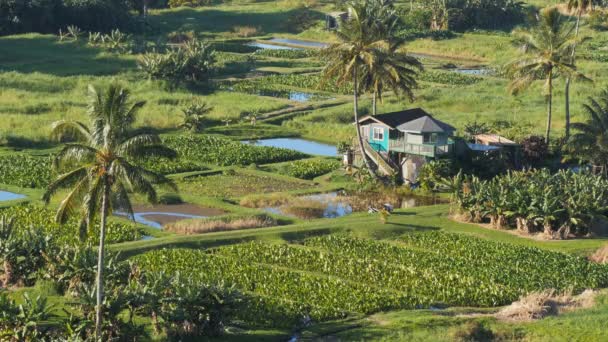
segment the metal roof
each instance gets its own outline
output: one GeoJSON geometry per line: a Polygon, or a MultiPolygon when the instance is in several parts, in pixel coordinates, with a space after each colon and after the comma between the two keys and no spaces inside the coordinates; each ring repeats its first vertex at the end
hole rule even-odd
{"type": "Polygon", "coordinates": [[[495,134],[479,134],[474,136],[475,140],[480,143],[485,145],[506,146],[514,146],[518,145],[517,143],[513,141],[499,135],[495,134]]]}
{"type": "Polygon", "coordinates": [[[455,128],[443,122],[433,118],[433,117],[421,108],[415,108],[407,110],[376,115],[377,116],[366,116],[360,119],[358,123],[364,123],[370,121],[372,121],[383,124],[393,129],[405,132],[428,133],[453,132],[455,128]]]}

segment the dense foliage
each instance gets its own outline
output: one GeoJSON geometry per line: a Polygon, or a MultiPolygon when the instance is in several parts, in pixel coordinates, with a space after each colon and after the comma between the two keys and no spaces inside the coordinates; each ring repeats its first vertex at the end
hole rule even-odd
{"type": "Polygon", "coordinates": [[[608,181],[600,177],[582,173],[563,171],[553,174],[546,170],[514,172],[488,180],[481,180],[476,177],[467,177],[459,174],[450,181],[450,186],[454,203],[471,220],[480,222],[487,218],[496,228],[505,228],[515,224],[519,230],[526,232],[534,232],[542,229],[549,236],[567,238],[570,233],[582,235],[588,233],[594,218],[606,216],[608,205],[608,181]]]}
{"type": "Polygon", "coordinates": [[[47,157],[35,157],[19,154],[12,154],[0,156],[0,183],[22,187],[33,188],[42,188],[48,185],[52,179],[53,173],[51,169],[51,159],[47,157]]]}
{"type": "Polygon", "coordinates": [[[187,83],[196,83],[205,82],[209,79],[214,61],[214,50],[206,43],[193,40],[185,43],[179,47],[171,50],[163,54],[155,53],[148,53],[142,56],[138,61],[138,65],[148,79],[158,79],[168,81],[173,84],[187,83]]]}
{"type": "Polygon", "coordinates": [[[309,159],[307,160],[301,160],[292,162],[286,165],[282,171],[286,174],[293,177],[304,179],[312,179],[319,176],[326,174],[339,168],[341,165],[339,161],[331,159],[309,159]]]}
{"type": "Polygon", "coordinates": [[[122,0],[7,0],[0,0],[0,34],[9,34],[29,32],[39,32],[44,33],[53,32],[71,25],[77,26],[85,30],[106,32],[118,28],[125,28],[131,24],[131,15],[126,1],[122,0]]]}
{"type": "Polygon", "coordinates": [[[302,245],[275,244],[256,242],[223,247],[207,252],[196,250],[167,250],[155,251],[136,257],[135,261],[145,272],[192,273],[205,282],[231,284],[252,297],[240,315],[244,319],[261,323],[264,319],[273,321],[274,326],[297,323],[302,317],[309,317],[316,321],[347,316],[351,312],[370,313],[388,309],[426,307],[441,303],[451,305],[495,306],[509,303],[525,293],[550,288],[580,290],[605,286],[608,282],[608,268],[588,262],[584,259],[555,252],[494,242],[466,236],[439,232],[404,234],[399,244],[342,236],[330,236],[307,239],[302,245]],[[517,260],[517,263],[505,263],[504,260],[517,260]],[[438,243],[446,248],[436,249],[438,243]],[[202,267],[206,272],[195,272],[202,267]]]}
{"type": "Polygon", "coordinates": [[[304,158],[305,154],[293,150],[271,147],[263,147],[250,145],[218,137],[211,136],[189,135],[182,135],[178,136],[170,136],[164,138],[166,145],[176,150],[181,158],[191,160],[200,163],[205,163],[224,166],[235,165],[263,164],[287,161],[304,158]]]}
{"type": "Polygon", "coordinates": [[[456,30],[460,31],[474,29],[499,29],[510,28],[522,22],[525,18],[525,9],[523,2],[515,0],[417,0],[410,3],[406,6],[399,7],[405,26],[421,30],[429,29],[434,30],[456,30]]]}
{"type": "MultiPolygon", "coordinates": [[[[0,215],[14,218],[15,224],[21,227],[33,227],[44,235],[50,235],[59,244],[73,244],[79,242],[79,232],[81,228],[79,220],[75,218],[70,220],[64,225],[55,222],[55,211],[46,208],[31,206],[15,206],[0,210],[0,215]]],[[[114,243],[137,240],[141,238],[143,234],[142,230],[134,226],[136,225],[114,222],[108,222],[107,241],[110,243],[114,243]]],[[[98,222],[91,227],[91,231],[87,232],[85,237],[87,241],[93,243],[97,242],[99,227],[98,222]]]]}

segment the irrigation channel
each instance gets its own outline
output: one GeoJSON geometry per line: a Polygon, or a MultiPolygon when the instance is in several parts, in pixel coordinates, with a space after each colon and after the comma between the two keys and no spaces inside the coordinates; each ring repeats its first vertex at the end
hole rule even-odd
{"type": "Polygon", "coordinates": [[[5,191],[0,190],[0,202],[3,201],[9,201],[23,199],[27,197],[24,195],[11,192],[5,191]]]}
{"type": "Polygon", "coordinates": [[[338,154],[335,146],[299,138],[275,138],[271,139],[249,140],[241,141],[244,143],[253,145],[283,148],[295,150],[304,153],[312,155],[334,157],[338,156],[338,154]]]}

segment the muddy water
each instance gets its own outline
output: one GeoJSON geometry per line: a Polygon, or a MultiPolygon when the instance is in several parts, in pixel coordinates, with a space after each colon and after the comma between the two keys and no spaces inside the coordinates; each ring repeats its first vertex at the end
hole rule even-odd
{"type": "MultiPolygon", "coordinates": [[[[411,195],[402,195],[387,193],[376,192],[358,193],[333,192],[329,193],[302,196],[297,199],[298,205],[302,206],[302,203],[310,202],[312,206],[322,205],[324,209],[323,214],[318,218],[334,218],[346,216],[354,212],[365,212],[372,208],[381,208],[384,204],[389,204],[395,209],[402,209],[447,203],[437,197],[427,197],[411,195]]],[[[287,208],[290,204],[283,205],[285,206],[264,208],[268,212],[290,216],[287,212],[287,208]]]]}

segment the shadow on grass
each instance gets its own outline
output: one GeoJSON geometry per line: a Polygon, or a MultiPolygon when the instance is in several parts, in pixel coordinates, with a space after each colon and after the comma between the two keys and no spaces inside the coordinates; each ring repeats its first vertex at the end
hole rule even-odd
{"type": "MultiPolygon", "coordinates": [[[[249,11],[247,8],[240,11],[233,10],[229,11],[218,9],[200,9],[184,8],[168,11],[163,11],[150,17],[150,23],[155,27],[162,32],[183,31],[193,31],[198,32],[202,31],[213,33],[231,32],[236,26],[251,26],[260,29],[264,34],[283,33],[289,33],[293,28],[290,24],[290,18],[294,18],[299,14],[304,13],[302,9],[278,10],[273,6],[269,6],[267,11],[261,12],[249,11]]],[[[321,20],[325,17],[323,13],[316,11],[307,11],[314,20],[321,20]]]]}
{"type": "Polygon", "coordinates": [[[59,42],[56,36],[49,35],[27,34],[0,38],[0,69],[7,71],[16,71],[24,73],[38,72],[58,76],[87,75],[107,75],[129,70],[134,70],[136,66],[135,60],[122,58],[117,55],[102,54],[100,49],[90,47],[85,45],[84,40],[76,42],[59,42]]]}

